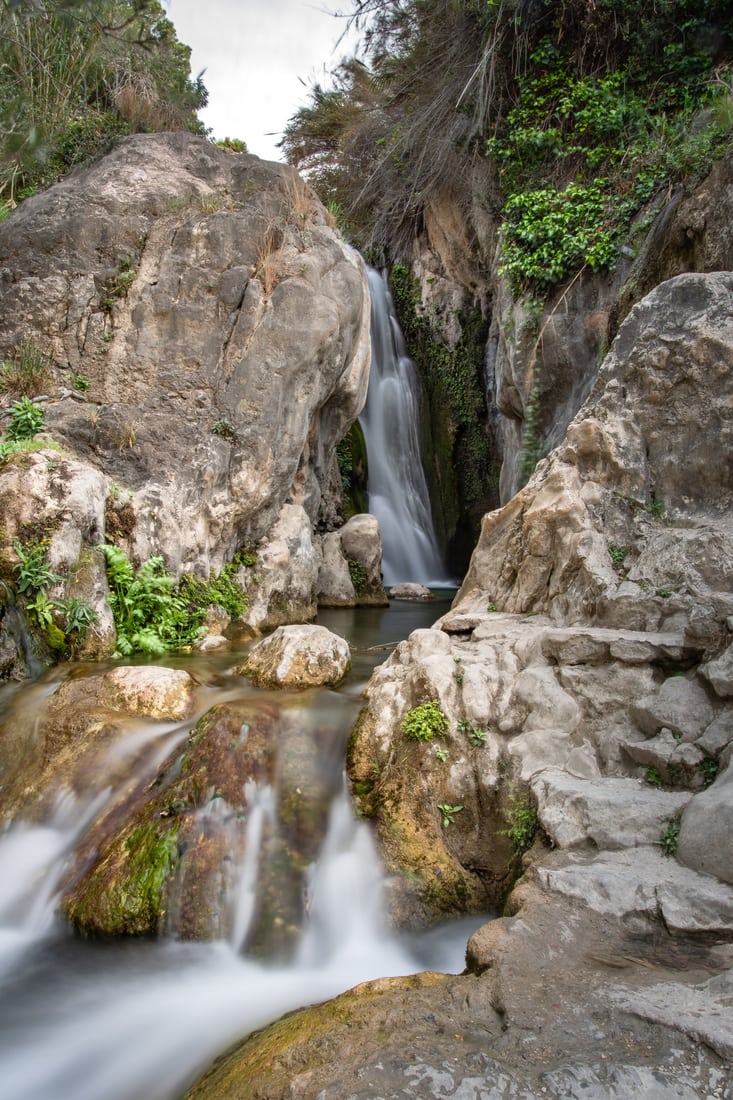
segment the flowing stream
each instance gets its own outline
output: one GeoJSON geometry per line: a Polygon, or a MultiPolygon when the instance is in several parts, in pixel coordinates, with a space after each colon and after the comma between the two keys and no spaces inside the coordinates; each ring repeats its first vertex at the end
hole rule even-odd
{"type": "MultiPolygon", "coordinates": [[[[142,745],[150,766],[187,734],[187,727],[158,723],[142,730],[130,722],[121,745],[105,757],[113,780],[101,769],[85,794],[60,793],[43,823],[13,822],[0,838],[0,1096],[12,1100],[174,1100],[231,1042],[294,1008],[327,999],[363,980],[431,968],[460,973],[469,928],[463,921],[438,935],[398,937],[385,929],[380,901],[381,872],[367,825],[352,816],[343,779],[343,751],[359,707],[361,690],[374,665],[385,658],[383,653],[356,653],[352,674],[338,690],[313,691],[297,697],[283,692],[279,706],[306,729],[331,730],[322,765],[333,795],[319,854],[307,874],[308,905],[300,934],[289,957],[249,957],[241,952],[253,913],[262,831],[274,811],[275,793],[267,785],[249,793],[248,831],[234,896],[235,915],[229,936],[213,942],[182,942],[173,937],[156,941],[98,942],[73,937],[57,915],[58,890],[68,858],[124,779],[119,761],[139,762],[142,745]]],[[[362,648],[399,640],[417,627],[432,622],[447,606],[394,603],[389,609],[337,610],[324,613],[319,620],[362,648]]],[[[263,697],[232,670],[243,653],[230,652],[175,660],[208,686],[206,708],[220,699],[263,697]]],[[[43,682],[0,690],[0,711],[39,716],[61,673],[55,669],[43,682]]]]}
{"type": "Polygon", "coordinates": [[[419,433],[421,388],[416,368],[406,352],[404,340],[385,279],[373,269],[368,269],[371,304],[372,361],[367,400],[360,419],[367,447],[369,511],[379,519],[383,546],[383,578],[386,587],[403,582],[418,582],[428,586],[452,585],[443,564],[436,538],[427,483],[422,462],[419,433]]]}

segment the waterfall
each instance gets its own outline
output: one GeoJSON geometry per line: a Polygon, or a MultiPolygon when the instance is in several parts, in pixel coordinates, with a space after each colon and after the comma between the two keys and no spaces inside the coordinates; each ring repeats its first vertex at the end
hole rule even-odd
{"type": "Polygon", "coordinates": [[[368,269],[371,300],[372,362],[367,401],[360,419],[367,447],[369,511],[379,520],[383,546],[383,573],[385,586],[408,581],[437,586],[448,586],[454,583],[447,575],[436,540],[427,484],[422,463],[419,436],[419,404],[420,384],[415,365],[407,354],[386,281],[378,272],[368,269]]]}
{"type": "MultiPolygon", "coordinates": [[[[185,737],[185,727],[129,719],[113,744],[101,747],[98,773],[88,770],[79,792],[61,791],[44,821],[15,821],[0,831],[0,1059],[3,1100],[176,1100],[212,1060],[241,1036],[302,1005],[325,1000],[365,980],[437,967],[458,974],[465,965],[466,926],[441,930],[439,943],[422,939],[418,932],[402,938],[387,928],[382,908],[382,871],[368,824],[353,815],[343,777],[343,750],[361,704],[358,693],[323,691],[267,703],[281,708],[272,781],[246,786],[247,813],[239,820],[216,795],[201,807],[200,830],[231,828],[216,889],[221,915],[215,942],[179,941],[171,933],[155,941],[103,942],[74,937],[58,915],[58,902],[76,853],[89,853],[89,831],[100,814],[106,815],[132,783],[157,774],[174,741],[185,737]],[[257,912],[263,869],[293,879],[304,900],[302,922],[288,955],[247,948],[248,931],[257,912]],[[302,860],[273,861],[268,841],[284,790],[296,795],[308,826],[293,841],[302,860]],[[328,816],[309,812],[323,797],[331,808],[328,816]]],[[[355,632],[367,648],[433,622],[435,605],[395,603],[376,619],[368,614],[355,632]]],[[[202,683],[207,706],[226,699],[262,697],[237,677],[225,677],[216,656],[199,654],[183,660],[202,683]]],[[[44,716],[50,686],[28,684],[13,694],[14,705],[35,720],[44,716]]],[[[352,622],[353,609],[331,609],[331,624],[352,622]]],[[[229,653],[226,661],[236,666],[244,654],[229,653]]],[[[373,668],[382,653],[372,652],[368,659],[373,668]]]]}

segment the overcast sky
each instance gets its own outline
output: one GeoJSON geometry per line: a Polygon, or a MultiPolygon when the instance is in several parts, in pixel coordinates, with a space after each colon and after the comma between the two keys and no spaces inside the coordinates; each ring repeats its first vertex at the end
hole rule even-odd
{"type": "Polygon", "coordinates": [[[349,0],[175,0],[163,0],[169,17],[175,26],[178,40],[192,48],[191,69],[194,76],[205,68],[204,82],[209,92],[209,105],[200,115],[206,126],[212,128],[214,138],[236,137],[245,141],[249,151],[265,159],[284,159],[276,145],[289,118],[308,101],[307,89],[316,78],[327,84],[327,74],[345,54],[353,53],[354,37],[336,47],[346,22],[331,13],[350,9],[349,0]]]}

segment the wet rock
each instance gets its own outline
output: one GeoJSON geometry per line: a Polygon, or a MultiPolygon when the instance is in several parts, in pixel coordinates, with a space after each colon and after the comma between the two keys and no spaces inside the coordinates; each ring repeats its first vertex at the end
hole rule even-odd
{"type": "Polygon", "coordinates": [[[430,589],[420,584],[407,582],[392,586],[388,594],[391,599],[414,600],[425,601],[433,599],[433,595],[430,589]]]}
{"type": "Polygon", "coordinates": [[[297,626],[279,627],[275,632],[255,645],[250,651],[246,662],[239,671],[250,677],[260,686],[293,687],[299,688],[338,683],[350,668],[351,658],[349,645],[344,639],[320,626],[297,626]]]}
{"type": "Polygon", "coordinates": [[[85,841],[85,850],[78,853],[73,885],[67,885],[61,906],[69,922],[84,935],[122,936],[157,935],[168,929],[185,939],[227,938],[232,932],[235,918],[234,897],[246,842],[248,822],[262,792],[271,781],[278,726],[277,714],[270,708],[225,702],[211,710],[200,720],[182,749],[175,749],[153,784],[141,783],[128,799],[100,818],[85,841]]]}

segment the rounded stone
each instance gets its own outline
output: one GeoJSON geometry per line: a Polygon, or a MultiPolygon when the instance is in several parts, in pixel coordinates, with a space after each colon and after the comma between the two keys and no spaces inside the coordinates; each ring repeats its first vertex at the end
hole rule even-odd
{"type": "Polygon", "coordinates": [[[344,639],[321,626],[313,625],[295,625],[280,627],[252,648],[244,665],[239,670],[260,686],[306,687],[335,684],[341,681],[351,666],[350,647],[344,639]]]}

